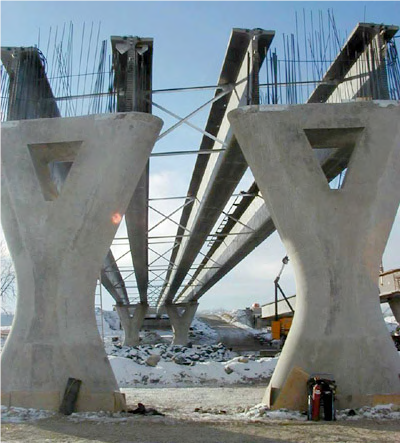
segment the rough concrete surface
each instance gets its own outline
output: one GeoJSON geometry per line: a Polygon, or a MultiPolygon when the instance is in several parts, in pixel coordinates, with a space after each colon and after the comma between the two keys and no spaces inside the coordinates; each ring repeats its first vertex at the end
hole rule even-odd
{"type": "Polygon", "coordinates": [[[170,320],[173,333],[173,344],[180,345],[186,345],[189,340],[188,335],[190,326],[193,320],[195,314],[198,307],[198,303],[190,302],[192,303],[166,304],[165,307],[167,312],[170,320]]]}
{"type": "Polygon", "coordinates": [[[293,324],[278,364],[271,381],[272,398],[265,398],[266,403],[273,403],[293,367],[298,366],[308,373],[331,373],[338,383],[339,408],[367,405],[371,394],[400,394],[400,358],[386,330],[379,303],[378,279],[380,262],[400,202],[400,107],[398,102],[364,102],[364,103],[255,106],[238,109],[229,114],[231,124],[290,258],[296,275],[297,303],[293,324]],[[311,148],[330,148],[348,150],[354,147],[342,189],[332,190],[311,148]]]}
{"type": "Polygon", "coordinates": [[[69,376],[82,380],[77,410],[119,410],[122,401],[116,381],[102,344],[97,327],[93,308],[96,284],[102,264],[162,126],[161,119],[150,115],[138,113],[120,113],[87,117],[28,120],[2,123],[1,178],[2,204],[1,219],[7,242],[16,270],[18,289],[16,313],[12,330],[2,353],[2,404],[58,410],[69,376]],[[60,162],[73,163],[65,182],[57,182],[57,177],[52,177],[52,166],[60,162]]]}
{"type": "Polygon", "coordinates": [[[139,304],[121,306],[117,305],[116,309],[120,318],[121,323],[125,333],[125,336],[123,344],[125,346],[135,346],[139,345],[140,339],[140,330],[143,324],[144,319],[148,310],[148,305],[143,303],[137,303],[139,304]]]}

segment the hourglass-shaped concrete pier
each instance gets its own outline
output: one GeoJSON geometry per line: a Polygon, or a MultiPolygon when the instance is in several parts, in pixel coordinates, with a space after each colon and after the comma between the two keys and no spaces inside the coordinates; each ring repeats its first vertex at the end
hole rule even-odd
{"type": "Polygon", "coordinates": [[[246,107],[231,112],[228,117],[294,267],[297,289],[296,312],[291,330],[270,383],[265,402],[272,405],[284,386],[293,368],[297,367],[308,373],[332,373],[338,385],[338,406],[342,408],[370,404],[380,394],[400,394],[400,358],[385,326],[379,302],[378,279],[380,262],[399,204],[400,194],[400,107],[398,102],[366,102],[360,103],[246,107]],[[331,189],[313,151],[317,151],[321,148],[332,148],[333,156],[340,157],[341,150],[353,149],[344,183],[341,189],[331,189]]]}
{"type": "Polygon", "coordinates": [[[69,377],[82,380],[77,406],[77,410],[118,410],[125,406],[98,332],[94,312],[94,298],[96,282],[106,254],[148,159],[162,125],[160,118],[135,112],[85,117],[2,122],[2,224],[17,273],[18,289],[17,307],[13,327],[2,354],[2,404],[16,406],[58,410],[69,377]],[[58,180],[57,173],[60,162],[73,163],[65,180],[58,180]]]}

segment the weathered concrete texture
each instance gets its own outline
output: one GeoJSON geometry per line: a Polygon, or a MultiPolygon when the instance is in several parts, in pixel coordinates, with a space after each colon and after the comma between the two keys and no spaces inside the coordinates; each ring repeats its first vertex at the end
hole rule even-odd
{"type": "Polygon", "coordinates": [[[135,346],[139,345],[140,339],[139,333],[141,328],[148,309],[148,305],[143,303],[132,305],[116,306],[117,311],[121,321],[122,327],[125,333],[124,346],[135,346]]]}
{"type": "Polygon", "coordinates": [[[119,396],[117,383],[104,351],[97,328],[94,312],[94,298],[96,283],[104,259],[117,229],[121,217],[117,214],[123,215],[144,168],[162,125],[160,119],[146,114],[128,113],[63,119],[57,118],[2,123],[2,224],[17,273],[18,293],[16,312],[13,327],[2,354],[2,390],[7,404],[35,408],[58,409],[68,378],[72,377],[82,380],[77,410],[109,410],[120,409],[123,402],[119,396]],[[52,163],[60,161],[74,162],[60,190],[53,185],[49,171],[52,163]]]}
{"type": "MultiPolygon", "coordinates": [[[[379,304],[378,288],[379,264],[398,208],[400,195],[400,105],[396,102],[366,102],[362,103],[248,107],[232,111],[229,116],[232,125],[293,265],[297,284],[297,304],[293,324],[278,364],[271,381],[272,392],[278,394],[293,367],[297,366],[309,373],[332,373],[336,379],[340,396],[339,407],[361,406],[367,395],[400,393],[400,359],[385,326],[379,304]],[[338,147],[335,140],[339,128],[354,131],[358,136],[342,190],[331,190],[310,146],[309,138],[312,132],[325,136],[331,134],[333,146],[338,147]]],[[[264,399],[266,403],[273,403],[276,396],[264,399]]],[[[327,136],[327,148],[331,144],[327,136]]]]}
{"type": "Polygon", "coordinates": [[[189,342],[188,337],[189,329],[195,315],[196,311],[198,307],[198,303],[180,303],[178,304],[166,304],[165,307],[170,320],[173,332],[173,344],[180,345],[185,345],[189,342]]]}
{"type": "Polygon", "coordinates": [[[306,411],[308,402],[307,382],[311,375],[305,372],[298,367],[294,367],[288,375],[286,382],[271,408],[272,410],[284,409],[306,411]]]}

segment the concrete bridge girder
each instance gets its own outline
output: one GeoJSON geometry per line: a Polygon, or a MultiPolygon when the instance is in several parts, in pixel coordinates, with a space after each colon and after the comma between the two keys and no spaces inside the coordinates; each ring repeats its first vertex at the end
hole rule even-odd
{"type": "Polygon", "coordinates": [[[111,250],[109,250],[104,261],[100,276],[101,283],[107,290],[117,303],[125,303],[129,304],[129,300],[127,291],[125,285],[125,283],[121,275],[111,250]]]}
{"type": "MultiPolygon", "coordinates": [[[[212,106],[206,130],[224,142],[227,147],[225,152],[212,156],[199,156],[195,166],[194,172],[188,193],[189,197],[196,197],[197,202],[183,211],[180,223],[191,233],[190,237],[181,237],[184,232],[182,228],[178,230],[177,235],[179,246],[173,253],[170,261],[171,269],[166,278],[165,287],[160,297],[158,305],[171,303],[212,228],[247,168],[240,149],[230,130],[230,126],[227,117],[227,112],[241,105],[249,103],[258,97],[258,73],[262,61],[274,35],[272,31],[233,29],[226,56],[218,84],[222,87],[227,84],[236,84],[244,78],[248,78],[247,82],[241,82],[236,87],[235,93],[228,94],[212,106]],[[251,59],[247,59],[246,54],[252,54],[251,59]]],[[[220,147],[218,143],[204,135],[200,149],[216,149],[220,147]]]]}
{"type": "MultiPolygon", "coordinates": [[[[217,267],[210,270],[203,268],[195,275],[199,285],[193,285],[192,281],[186,286],[178,296],[177,301],[184,302],[188,302],[192,300],[197,300],[244,258],[259,245],[270,235],[275,231],[275,226],[268,210],[261,195],[254,197],[238,221],[229,231],[229,234],[209,258],[212,260],[221,264],[217,267]]],[[[348,139],[346,138],[345,142],[336,143],[336,149],[319,149],[315,151],[315,156],[321,165],[322,169],[326,171],[328,181],[335,177],[337,171],[341,171],[347,163],[351,150],[347,153],[338,155],[337,149],[347,146],[348,139]]]]}
{"type": "MultiPolygon", "coordinates": [[[[355,98],[368,82],[371,73],[366,71],[366,63],[361,59],[365,51],[369,51],[371,43],[377,40],[381,43],[375,47],[380,48],[380,53],[373,56],[375,67],[379,72],[381,86],[371,89],[372,98],[378,99],[387,98],[387,83],[385,79],[386,73],[382,70],[384,66],[384,43],[392,38],[397,32],[399,28],[395,26],[378,25],[369,23],[360,23],[354,29],[345,45],[324,76],[321,83],[315,89],[309,98],[309,102],[317,103],[326,101],[335,102],[346,96],[345,89],[351,87],[355,98]],[[364,76],[360,79],[358,75],[361,71],[364,76]]],[[[207,270],[202,268],[207,266],[207,260],[204,260],[196,272],[197,283],[191,282],[185,287],[177,297],[177,301],[186,302],[193,300],[197,300],[259,245],[276,230],[267,208],[253,197],[250,204],[244,198],[236,210],[241,214],[236,226],[224,231],[223,234],[238,233],[237,238],[226,237],[222,243],[217,239],[210,249],[209,256],[211,261],[217,261],[220,265],[219,269],[207,270]],[[247,225],[255,230],[245,236],[244,234],[249,230],[241,225],[247,225]]],[[[319,149],[314,153],[322,165],[329,182],[347,166],[348,158],[337,156],[333,149],[319,149]]],[[[258,189],[255,183],[249,189],[258,189]]]]}
{"type": "MultiPolygon", "coordinates": [[[[153,39],[147,38],[111,36],[111,42],[113,55],[114,81],[114,88],[117,94],[117,112],[142,112],[151,114],[152,110],[151,104],[153,39]]],[[[148,275],[148,209],[149,187],[149,162],[144,169],[126,212],[125,219],[129,241],[132,260],[141,303],[147,305],[148,275]]]]}

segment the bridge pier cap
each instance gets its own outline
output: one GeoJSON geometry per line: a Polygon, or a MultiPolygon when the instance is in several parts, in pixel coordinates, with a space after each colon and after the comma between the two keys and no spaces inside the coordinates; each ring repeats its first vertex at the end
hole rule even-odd
{"type": "Polygon", "coordinates": [[[1,219],[7,242],[16,270],[18,285],[18,295],[14,324],[1,356],[2,376],[2,403],[6,405],[55,410],[59,408],[69,376],[82,380],[77,406],[77,411],[119,410],[125,406],[97,329],[94,310],[95,286],[102,264],[151,152],[162,125],[161,119],[149,115],[134,112],[73,118],[60,118],[2,122],[1,179],[2,206],[1,219]],[[60,184],[52,181],[52,163],[65,161],[73,163],[65,182],[60,184]]]}
{"type": "Polygon", "coordinates": [[[368,405],[368,398],[382,394],[400,394],[400,358],[385,326],[379,303],[378,279],[380,262],[398,209],[400,197],[400,102],[380,101],[337,104],[313,104],[286,106],[250,106],[231,111],[228,117],[293,265],[296,279],[297,303],[293,324],[272,379],[264,401],[272,405],[293,368],[298,366],[308,373],[331,373],[337,381],[339,408],[368,405]],[[349,149],[352,143],[353,150],[342,189],[330,189],[328,182],[313,152],[321,148],[349,149]]]}

